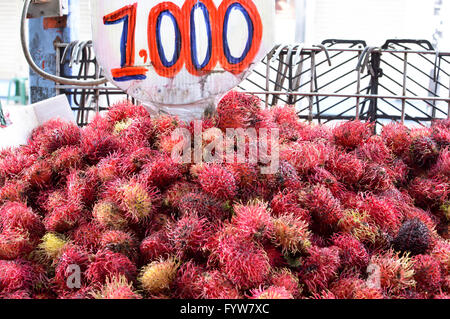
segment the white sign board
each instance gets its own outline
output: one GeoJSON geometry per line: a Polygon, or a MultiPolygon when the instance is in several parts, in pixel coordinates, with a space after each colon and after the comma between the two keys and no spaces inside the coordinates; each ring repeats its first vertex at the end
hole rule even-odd
{"type": "Polygon", "coordinates": [[[204,109],[214,105],[218,98],[239,84],[250,72],[253,66],[262,59],[273,46],[273,27],[275,12],[275,2],[270,0],[174,0],[170,1],[152,0],[92,0],[91,4],[94,48],[99,62],[109,80],[121,89],[142,102],[177,113],[184,112],[202,114],[204,109]]]}

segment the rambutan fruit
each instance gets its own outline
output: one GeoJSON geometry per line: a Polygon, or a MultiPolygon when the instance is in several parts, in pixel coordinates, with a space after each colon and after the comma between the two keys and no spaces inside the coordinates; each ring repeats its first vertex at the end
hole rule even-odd
{"type": "Polygon", "coordinates": [[[0,259],[8,260],[12,260],[16,259],[20,257],[24,257],[34,249],[35,247],[34,243],[31,241],[29,236],[27,232],[22,230],[14,229],[8,229],[0,233],[0,259]]]}
{"type": "Polygon", "coordinates": [[[174,283],[176,294],[178,298],[185,299],[200,299],[203,289],[200,283],[202,279],[202,275],[204,271],[203,267],[199,266],[191,260],[187,262],[182,264],[181,264],[178,270],[174,283]]]}
{"type": "Polygon", "coordinates": [[[430,254],[432,256],[439,262],[442,270],[443,270],[443,274],[448,275],[450,272],[450,241],[441,239],[436,241],[434,246],[430,254]]]}
{"type": "Polygon", "coordinates": [[[280,147],[280,159],[289,162],[297,171],[299,175],[304,175],[308,174],[311,170],[317,167],[323,166],[328,161],[330,154],[330,147],[322,143],[308,142],[300,142],[296,143],[292,143],[289,147],[280,147]]]}
{"type": "Polygon", "coordinates": [[[204,191],[208,194],[220,199],[226,200],[230,200],[234,198],[236,194],[237,190],[236,180],[231,172],[225,168],[219,165],[215,164],[211,164],[205,166],[203,170],[199,174],[198,179],[201,186],[204,191]]]}
{"type": "Polygon", "coordinates": [[[153,118],[153,122],[155,129],[156,135],[159,137],[167,136],[171,135],[172,132],[179,127],[180,123],[180,121],[178,117],[172,116],[170,115],[162,114],[158,116],[153,118]]]}
{"type": "Polygon", "coordinates": [[[303,187],[303,185],[301,180],[297,173],[296,169],[288,162],[283,160],[279,164],[279,170],[274,174],[275,181],[277,185],[280,189],[290,189],[295,190],[303,187]]]}
{"type": "Polygon", "coordinates": [[[118,276],[111,279],[107,277],[106,282],[103,286],[99,291],[93,293],[93,297],[96,299],[113,299],[117,300],[124,299],[128,300],[131,299],[142,299],[142,296],[137,293],[133,288],[133,284],[128,281],[124,276],[118,276]]]}
{"type": "Polygon", "coordinates": [[[1,188],[7,179],[13,179],[22,175],[23,175],[23,171],[32,166],[36,159],[36,156],[24,154],[20,149],[6,149],[0,152],[0,186],[1,188]]]}
{"type": "Polygon", "coordinates": [[[396,155],[402,158],[409,150],[412,140],[409,129],[405,126],[399,123],[394,123],[394,122],[384,126],[382,131],[381,136],[385,143],[388,148],[396,155]]]}
{"type": "Polygon", "coordinates": [[[227,169],[235,176],[236,183],[240,190],[247,190],[251,192],[255,184],[258,180],[258,173],[257,166],[249,163],[233,163],[227,165],[227,169]]]}
{"type": "Polygon", "coordinates": [[[217,108],[218,120],[217,126],[225,132],[228,129],[246,128],[250,126],[251,121],[254,120],[255,116],[260,110],[260,99],[257,97],[249,94],[233,91],[227,94],[219,103],[217,108]]]}
{"type": "Polygon", "coordinates": [[[271,215],[266,203],[259,201],[253,201],[246,205],[238,204],[234,206],[234,210],[235,214],[232,219],[231,222],[238,231],[240,236],[247,239],[259,241],[271,237],[273,230],[271,215]]]}
{"type": "Polygon", "coordinates": [[[251,295],[250,299],[284,299],[282,300],[290,299],[294,299],[293,295],[284,287],[276,286],[271,286],[263,290],[263,288],[262,287],[255,289],[251,290],[251,295]]]}
{"type": "Polygon", "coordinates": [[[390,250],[382,254],[376,254],[372,256],[370,263],[376,271],[375,273],[379,281],[381,289],[389,294],[396,294],[415,286],[413,263],[411,259],[408,255],[404,255],[400,256],[391,250],[390,250]]]}
{"type": "Polygon", "coordinates": [[[344,275],[344,276],[340,278],[334,282],[330,285],[330,290],[337,299],[355,299],[355,294],[362,289],[366,288],[366,283],[361,279],[355,276],[344,275]]]}
{"type": "Polygon", "coordinates": [[[39,188],[43,188],[48,187],[51,181],[52,177],[52,168],[50,162],[46,160],[39,160],[24,171],[24,180],[29,183],[31,187],[39,188]]]}
{"type": "Polygon", "coordinates": [[[367,267],[369,260],[369,255],[363,244],[357,239],[351,235],[347,234],[336,234],[333,238],[333,245],[340,248],[340,256],[343,266],[347,267],[350,269],[354,267],[361,269],[367,267]]]}
{"type": "Polygon", "coordinates": [[[150,117],[150,115],[143,105],[136,105],[127,100],[125,100],[115,104],[111,106],[107,113],[105,118],[108,122],[113,124],[129,119],[150,117]]]}
{"type": "Polygon", "coordinates": [[[300,280],[305,283],[308,289],[312,293],[318,293],[319,291],[327,288],[330,281],[337,275],[341,262],[339,255],[339,248],[335,247],[320,248],[313,245],[309,250],[309,255],[305,260],[300,270],[300,280]]]}
{"type": "Polygon", "coordinates": [[[241,299],[242,297],[235,285],[232,284],[220,271],[216,270],[211,270],[213,271],[206,272],[202,274],[202,278],[197,285],[202,289],[201,298],[208,299],[241,299]]]}
{"type": "Polygon", "coordinates": [[[183,257],[191,252],[196,253],[200,252],[208,239],[212,234],[212,229],[209,222],[206,218],[199,217],[194,213],[185,215],[176,221],[173,221],[167,224],[167,237],[171,245],[175,250],[178,257],[183,257]]]}
{"type": "Polygon", "coordinates": [[[155,139],[155,129],[153,121],[150,117],[142,117],[144,118],[132,119],[128,119],[128,120],[116,123],[114,129],[114,133],[118,138],[121,145],[127,145],[135,147],[150,147],[153,143],[155,139]]]}
{"type": "Polygon", "coordinates": [[[222,220],[229,215],[225,208],[225,204],[219,200],[212,198],[204,193],[200,191],[193,191],[195,192],[190,192],[182,196],[178,201],[177,207],[182,215],[187,214],[193,213],[193,212],[197,213],[199,217],[206,217],[211,221],[215,221],[222,220]]]}
{"type": "Polygon", "coordinates": [[[364,243],[374,244],[378,233],[377,227],[371,223],[369,215],[365,211],[360,212],[357,210],[344,210],[343,217],[339,220],[338,225],[341,231],[348,233],[354,236],[355,238],[364,243]]]}
{"type": "Polygon", "coordinates": [[[128,223],[123,213],[115,203],[110,201],[100,201],[94,206],[92,214],[94,218],[102,227],[107,228],[115,229],[119,230],[127,227],[128,223]]]}
{"type": "Polygon", "coordinates": [[[148,163],[143,166],[139,177],[149,185],[156,186],[161,189],[163,189],[171,184],[181,177],[181,172],[177,164],[168,156],[160,156],[155,157],[148,163]]]}
{"type": "Polygon", "coordinates": [[[112,231],[107,231],[102,234],[100,242],[100,246],[102,249],[106,249],[117,253],[121,253],[129,258],[134,259],[136,255],[137,249],[137,243],[134,235],[128,232],[117,230],[110,230],[112,231]]]}
{"type": "Polygon", "coordinates": [[[367,140],[367,142],[359,146],[356,150],[356,155],[363,160],[382,165],[391,163],[393,159],[391,150],[386,146],[384,140],[379,136],[373,136],[367,140]]]}
{"type": "Polygon", "coordinates": [[[83,153],[88,164],[92,165],[96,165],[100,160],[115,152],[120,150],[120,145],[118,139],[114,136],[105,131],[95,130],[92,126],[88,126],[82,130],[82,136],[81,149],[83,153]]]}
{"type": "Polygon", "coordinates": [[[88,252],[83,249],[82,247],[68,244],[61,251],[60,255],[55,261],[55,271],[54,282],[59,290],[70,290],[74,288],[68,286],[68,281],[69,277],[73,274],[74,269],[70,268],[75,265],[79,267],[80,273],[80,284],[82,285],[86,284],[84,274],[86,270],[89,263],[89,257],[88,252]]]}
{"type": "Polygon", "coordinates": [[[418,167],[427,168],[434,164],[439,156],[439,152],[437,146],[434,141],[430,138],[426,136],[419,136],[414,138],[411,144],[410,149],[410,159],[413,165],[418,167]]]}
{"type": "Polygon", "coordinates": [[[292,190],[286,189],[281,192],[275,195],[272,200],[270,204],[272,212],[275,217],[282,215],[292,214],[294,217],[299,218],[309,225],[311,218],[309,211],[303,208],[302,208],[300,199],[298,193],[292,190]]]}
{"type": "Polygon", "coordinates": [[[50,159],[52,167],[54,171],[60,174],[68,174],[70,169],[78,169],[82,168],[83,164],[83,155],[81,150],[79,146],[66,146],[59,149],[52,154],[50,159]]]}
{"type": "Polygon", "coordinates": [[[134,148],[129,152],[128,152],[122,157],[121,166],[121,172],[126,175],[136,174],[140,172],[143,166],[151,161],[154,157],[155,151],[147,147],[137,147],[139,148],[134,148]]]}
{"type": "Polygon", "coordinates": [[[365,195],[367,196],[362,196],[359,205],[358,209],[361,211],[365,211],[370,217],[373,222],[382,230],[392,235],[396,234],[399,229],[401,225],[402,215],[400,211],[394,206],[392,202],[386,199],[369,194],[365,195]]]}
{"type": "Polygon", "coordinates": [[[87,280],[93,284],[104,284],[107,278],[111,278],[114,276],[118,276],[123,275],[127,280],[131,281],[135,279],[137,272],[136,266],[124,255],[119,253],[115,253],[108,250],[103,250],[105,251],[100,251],[94,256],[93,260],[89,265],[85,273],[87,280]]]}
{"type": "Polygon", "coordinates": [[[32,209],[27,207],[25,204],[17,202],[8,202],[1,207],[0,208],[0,231],[8,229],[18,229],[26,231],[33,237],[37,237],[39,238],[43,235],[44,229],[40,216],[34,213],[32,209]]]}
{"type": "Polygon", "coordinates": [[[448,178],[450,178],[450,147],[448,147],[440,151],[438,159],[432,170],[431,169],[432,174],[444,176],[448,178]]]}
{"type": "Polygon", "coordinates": [[[331,172],[339,181],[345,183],[349,188],[357,184],[363,176],[365,171],[365,165],[355,154],[351,153],[335,152],[330,158],[326,166],[327,170],[331,172]]]}
{"type": "Polygon", "coordinates": [[[121,173],[121,165],[123,160],[120,153],[113,153],[102,159],[98,162],[97,167],[97,174],[101,182],[106,183],[111,181],[117,178],[121,173]]]}
{"type": "Polygon", "coordinates": [[[312,185],[318,184],[322,185],[329,189],[333,195],[333,196],[337,197],[341,196],[345,189],[344,184],[338,181],[336,177],[331,173],[325,169],[321,167],[316,167],[311,173],[308,180],[312,185]]]}
{"type": "Polygon", "coordinates": [[[263,247],[269,260],[269,263],[271,267],[275,269],[276,268],[284,267],[288,265],[287,261],[284,255],[280,249],[273,244],[271,243],[265,243],[263,247]]]}
{"type": "Polygon", "coordinates": [[[297,114],[295,108],[287,105],[283,107],[272,107],[271,111],[274,122],[277,124],[280,131],[280,139],[287,141],[295,141],[301,139],[302,135],[300,133],[303,126],[300,122],[297,114]]]}
{"type": "Polygon", "coordinates": [[[271,285],[279,287],[283,287],[294,297],[298,297],[302,294],[302,289],[300,286],[298,278],[290,269],[286,268],[281,269],[273,272],[271,276],[270,281],[271,285]]]}
{"type": "Polygon", "coordinates": [[[442,276],[441,269],[439,262],[433,257],[429,255],[418,255],[413,258],[414,266],[414,278],[416,282],[416,287],[418,290],[433,293],[437,292],[441,285],[442,280],[442,276]]]}
{"type": "Polygon", "coordinates": [[[373,287],[364,287],[356,291],[354,295],[354,299],[367,300],[384,299],[384,296],[381,290],[373,287]]]}
{"type": "Polygon", "coordinates": [[[76,290],[69,290],[60,292],[57,299],[72,300],[80,300],[82,299],[85,300],[94,298],[92,297],[94,286],[86,286],[76,290]]]}
{"type": "Polygon", "coordinates": [[[338,221],[342,218],[343,210],[339,200],[334,197],[329,189],[321,185],[317,185],[310,189],[310,190],[306,195],[304,199],[304,207],[309,210],[315,223],[315,227],[318,228],[319,233],[323,233],[327,234],[336,230],[338,221]]]}
{"type": "Polygon", "coordinates": [[[30,291],[26,290],[19,290],[9,293],[0,293],[0,299],[11,300],[23,300],[32,299],[30,291]]]}
{"type": "Polygon", "coordinates": [[[448,119],[446,120],[442,120],[434,121],[432,124],[431,131],[432,129],[431,137],[437,144],[440,148],[444,148],[450,145],[450,128],[448,123],[450,122],[448,119]]]}
{"type": "Polygon", "coordinates": [[[159,193],[157,189],[148,187],[143,181],[138,181],[135,177],[128,181],[117,180],[109,184],[106,193],[106,198],[110,198],[119,204],[119,208],[125,212],[126,217],[135,222],[142,222],[151,217],[155,211],[156,206],[159,199],[159,193]]]}
{"type": "Polygon", "coordinates": [[[334,128],[333,133],[334,140],[335,144],[351,150],[366,142],[373,134],[373,123],[365,123],[358,121],[348,121],[341,124],[334,128]]]}
{"type": "Polygon", "coordinates": [[[409,189],[409,193],[415,200],[416,205],[426,208],[429,207],[440,207],[448,199],[450,191],[450,184],[444,180],[438,177],[431,178],[427,178],[417,177],[411,183],[409,189]]]}
{"type": "Polygon", "coordinates": [[[59,119],[55,119],[49,121],[33,131],[28,144],[39,156],[46,156],[51,154],[55,151],[65,146],[76,146],[80,144],[81,136],[80,129],[75,124],[59,119]]]}
{"type": "Polygon", "coordinates": [[[173,284],[180,264],[170,257],[169,259],[157,261],[151,263],[143,267],[140,274],[138,279],[144,291],[151,295],[154,294],[158,294],[170,289],[173,284]]]}
{"type": "Polygon", "coordinates": [[[42,238],[40,243],[38,247],[45,257],[51,260],[54,260],[58,258],[68,243],[68,242],[63,235],[55,233],[46,233],[42,238]]]}
{"type": "Polygon", "coordinates": [[[393,181],[389,172],[386,168],[380,165],[376,164],[367,165],[361,178],[359,184],[362,189],[363,190],[375,192],[382,192],[387,190],[393,187],[393,181]]]}
{"type": "Polygon", "coordinates": [[[96,167],[92,167],[84,171],[78,170],[74,170],[68,175],[66,187],[67,195],[69,202],[75,202],[82,203],[88,207],[92,205],[95,202],[98,188],[100,183],[96,167]]]}
{"type": "Polygon", "coordinates": [[[308,225],[300,218],[291,214],[289,215],[281,215],[277,218],[273,220],[273,234],[272,239],[276,246],[281,247],[282,251],[285,253],[295,254],[299,252],[306,252],[311,245],[310,238],[310,233],[308,229],[308,225]]]}
{"type": "Polygon", "coordinates": [[[154,232],[144,239],[141,243],[139,248],[140,254],[144,262],[154,261],[161,258],[167,258],[174,252],[173,248],[170,243],[167,233],[163,229],[158,231],[154,232]]]}
{"type": "Polygon", "coordinates": [[[0,292],[7,293],[12,293],[19,290],[25,290],[29,291],[33,286],[35,281],[34,274],[34,270],[31,263],[19,259],[11,261],[1,260],[0,258],[0,292]]]}
{"type": "Polygon", "coordinates": [[[80,204],[76,203],[65,203],[60,206],[56,207],[44,218],[43,222],[47,231],[50,231],[62,233],[71,230],[75,228],[85,220],[85,216],[86,212],[83,211],[80,204]]]}
{"type": "Polygon", "coordinates": [[[83,247],[91,252],[96,252],[100,248],[102,235],[104,230],[102,226],[94,221],[87,223],[83,223],[79,226],[70,232],[70,237],[74,243],[82,247],[83,247]]]}
{"type": "Polygon", "coordinates": [[[416,218],[415,219],[409,220],[403,223],[397,235],[393,241],[393,246],[395,250],[402,252],[408,252],[413,256],[417,255],[424,254],[431,248],[432,240],[431,235],[428,229],[425,224],[421,221],[416,218]]]}
{"type": "Polygon", "coordinates": [[[229,280],[234,284],[243,289],[248,289],[262,284],[267,278],[271,269],[267,255],[263,248],[251,241],[240,238],[232,228],[228,228],[223,230],[213,250],[212,258],[217,258],[221,266],[222,271],[229,280]]]}
{"type": "Polygon", "coordinates": [[[4,185],[0,189],[0,205],[8,201],[15,202],[20,202],[27,203],[27,196],[29,193],[30,188],[30,184],[24,180],[19,179],[17,180],[10,180],[6,181],[4,185]]]}

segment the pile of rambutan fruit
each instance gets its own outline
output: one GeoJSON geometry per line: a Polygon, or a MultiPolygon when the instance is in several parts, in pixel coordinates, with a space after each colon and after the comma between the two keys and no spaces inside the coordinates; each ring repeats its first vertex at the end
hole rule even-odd
{"type": "Polygon", "coordinates": [[[449,187],[450,183],[450,120],[435,121],[431,127],[410,128],[394,122],[383,127],[381,134],[375,134],[374,124],[352,121],[329,126],[302,123],[291,106],[262,109],[257,97],[231,91],[220,103],[214,116],[202,122],[203,132],[232,128],[279,129],[279,166],[275,172],[263,175],[258,162],[197,163],[178,164],[171,154],[177,142],[172,133],[179,127],[193,132],[194,125],[165,114],[152,118],[144,107],[125,102],[118,104],[83,128],[55,119],[34,130],[28,144],[19,148],[2,150],[0,156],[0,298],[67,299],[77,298],[132,299],[148,298],[221,299],[257,298],[262,299],[434,299],[450,297],[449,187]]]}

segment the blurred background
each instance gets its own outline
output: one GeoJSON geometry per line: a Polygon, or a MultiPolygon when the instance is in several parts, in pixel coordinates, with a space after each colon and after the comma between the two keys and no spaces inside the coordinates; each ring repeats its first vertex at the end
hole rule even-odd
{"type": "MultiPolygon", "coordinates": [[[[283,43],[304,42],[308,44],[316,44],[325,39],[335,38],[344,39],[359,39],[364,40],[370,45],[381,46],[387,38],[402,38],[427,39],[441,51],[450,51],[450,22],[443,17],[450,17],[450,0],[302,0],[267,0],[276,2],[277,13],[276,22],[276,42],[283,43]]],[[[6,105],[10,80],[16,78],[27,78],[29,72],[20,47],[19,38],[19,22],[23,0],[1,0],[0,5],[0,43],[2,43],[0,53],[0,97],[6,105]]],[[[80,40],[86,40],[91,38],[89,11],[89,0],[79,0],[80,11],[79,34],[80,40]]]]}

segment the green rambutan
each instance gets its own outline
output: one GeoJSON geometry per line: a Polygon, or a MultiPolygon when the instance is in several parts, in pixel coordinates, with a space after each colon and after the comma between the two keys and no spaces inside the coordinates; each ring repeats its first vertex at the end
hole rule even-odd
{"type": "Polygon", "coordinates": [[[127,227],[128,223],[123,213],[115,203],[110,201],[100,201],[94,206],[92,214],[95,219],[102,227],[107,228],[115,229],[119,230],[127,227]]]}
{"type": "Polygon", "coordinates": [[[68,243],[66,239],[63,235],[55,233],[46,233],[42,238],[40,243],[38,246],[45,259],[54,260],[58,258],[68,243]]]}

